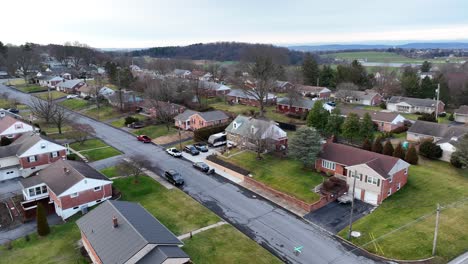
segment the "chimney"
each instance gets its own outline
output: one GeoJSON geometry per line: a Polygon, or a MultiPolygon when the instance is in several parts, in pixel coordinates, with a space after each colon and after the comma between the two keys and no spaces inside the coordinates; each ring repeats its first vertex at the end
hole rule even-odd
{"type": "Polygon", "coordinates": [[[69,173],[69,169],[65,167],[63,169],[65,173],[69,173]]]}
{"type": "Polygon", "coordinates": [[[113,228],[117,228],[118,226],[118,220],[114,215],[112,218],[113,226],[113,228]]]}

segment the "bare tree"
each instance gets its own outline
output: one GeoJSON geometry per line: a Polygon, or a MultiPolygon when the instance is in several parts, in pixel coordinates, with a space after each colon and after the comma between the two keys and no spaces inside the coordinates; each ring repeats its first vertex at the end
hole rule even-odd
{"type": "Polygon", "coordinates": [[[40,62],[40,57],[35,48],[33,44],[27,43],[18,47],[10,47],[8,55],[8,64],[15,65],[15,69],[20,70],[26,83],[27,83],[29,75],[32,69],[39,66],[40,62]]]}
{"type": "Polygon", "coordinates": [[[150,117],[158,123],[165,124],[168,130],[169,130],[175,114],[177,114],[177,110],[171,108],[174,106],[170,103],[173,99],[174,91],[173,91],[171,83],[165,80],[154,80],[147,77],[146,82],[145,93],[144,93],[147,100],[153,109],[153,113],[150,117]]]}
{"type": "Polygon", "coordinates": [[[55,113],[56,108],[51,98],[44,100],[37,98],[32,97],[29,105],[31,109],[31,112],[37,117],[43,119],[46,123],[50,123],[55,113]]]}
{"type": "Polygon", "coordinates": [[[355,95],[355,91],[358,91],[359,89],[360,88],[356,85],[355,84],[346,82],[347,83],[342,83],[338,84],[337,89],[336,95],[335,96],[339,99],[343,100],[347,100],[349,98],[354,96],[355,95]]]}
{"type": "Polygon", "coordinates": [[[250,144],[253,148],[257,155],[257,159],[262,159],[261,154],[269,150],[269,147],[271,143],[271,138],[273,134],[273,130],[274,122],[265,120],[256,119],[252,119],[249,124],[250,126],[247,135],[248,140],[250,144]]]}
{"type": "Polygon", "coordinates": [[[91,135],[95,133],[95,131],[93,127],[88,124],[74,123],[70,126],[72,127],[72,131],[71,136],[75,141],[80,143],[80,145],[84,144],[84,143],[88,138],[91,135]]]}
{"type": "Polygon", "coordinates": [[[137,155],[135,156],[134,156],[130,159],[124,159],[117,165],[117,169],[120,174],[127,177],[134,177],[134,181],[137,182],[137,177],[142,175],[144,170],[146,169],[144,168],[150,165],[149,159],[148,161],[145,156],[141,155],[137,155]]]}
{"type": "Polygon", "coordinates": [[[65,124],[69,121],[70,114],[69,113],[65,108],[54,103],[52,103],[52,109],[53,113],[51,117],[51,121],[56,125],[59,134],[62,134],[62,129],[65,124]]]}
{"type": "Polygon", "coordinates": [[[287,96],[288,97],[289,109],[292,109],[293,105],[297,102],[302,98],[302,96],[298,90],[297,86],[295,85],[291,85],[293,86],[289,86],[286,90],[287,96]]]}

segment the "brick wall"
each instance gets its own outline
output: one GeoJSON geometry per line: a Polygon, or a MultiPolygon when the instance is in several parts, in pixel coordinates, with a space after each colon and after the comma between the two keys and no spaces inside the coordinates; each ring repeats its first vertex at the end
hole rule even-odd
{"type": "Polygon", "coordinates": [[[111,184],[106,184],[108,185],[103,186],[101,190],[99,191],[94,191],[94,189],[85,190],[81,192],[80,191],[78,196],[73,198],[68,195],[69,196],[60,197],[61,204],[62,206],[62,210],[64,210],[85,204],[94,201],[108,197],[112,196],[112,189],[111,184]]]}
{"type": "Polygon", "coordinates": [[[332,170],[322,167],[322,159],[317,159],[315,163],[315,168],[321,171],[321,172],[335,174],[347,175],[347,173],[343,165],[339,164],[336,163],[335,168],[335,170],[332,170]]]}
{"type": "Polygon", "coordinates": [[[209,160],[205,160],[205,161],[209,166],[214,168],[218,171],[222,171],[241,180],[243,180],[245,179],[244,175],[243,175],[232,170],[215,163],[209,160]]]}
{"type": "Polygon", "coordinates": [[[38,166],[52,163],[60,159],[64,156],[66,156],[66,150],[61,150],[63,151],[59,151],[58,157],[52,158],[50,153],[47,153],[36,155],[36,161],[34,162],[28,162],[28,157],[25,157],[20,159],[20,163],[21,167],[25,168],[29,168],[38,166]]]}
{"type": "Polygon", "coordinates": [[[93,263],[98,264],[102,264],[102,262],[98,256],[94,249],[91,245],[87,238],[83,232],[81,232],[82,241],[84,246],[88,253],[90,257],[93,262],[93,263]]]}
{"type": "Polygon", "coordinates": [[[408,177],[405,173],[405,169],[400,171],[394,174],[393,179],[391,183],[387,180],[383,181],[382,189],[382,193],[380,197],[379,198],[379,203],[380,203],[384,200],[389,197],[388,195],[388,191],[391,187],[392,191],[391,195],[392,195],[399,190],[397,190],[398,186],[398,184],[400,184],[400,191],[405,185],[406,185],[408,177]]]}

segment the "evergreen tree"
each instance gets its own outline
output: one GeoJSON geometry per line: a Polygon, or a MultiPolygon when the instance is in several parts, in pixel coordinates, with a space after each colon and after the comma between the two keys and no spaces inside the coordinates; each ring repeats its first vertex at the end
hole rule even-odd
{"type": "Polygon", "coordinates": [[[430,70],[432,66],[430,62],[426,61],[424,61],[421,67],[421,72],[430,72],[430,70]]]}
{"type": "Polygon", "coordinates": [[[374,123],[369,113],[365,113],[362,120],[361,119],[359,133],[360,138],[365,138],[372,139],[374,135],[375,129],[374,123]]]}
{"type": "Polygon", "coordinates": [[[454,113],[452,112],[449,117],[448,120],[450,121],[454,121],[454,113]]]}
{"type": "Polygon", "coordinates": [[[336,71],[328,65],[324,65],[321,71],[320,70],[320,75],[319,82],[320,86],[329,87],[333,88],[336,87],[336,71]]]}
{"type": "Polygon", "coordinates": [[[289,155],[294,158],[302,162],[305,167],[314,166],[316,158],[321,148],[321,138],[318,132],[314,128],[306,127],[300,127],[295,136],[291,138],[288,145],[289,155]]]}
{"type": "Polygon", "coordinates": [[[421,91],[419,83],[419,78],[416,72],[410,67],[408,67],[404,69],[401,80],[401,86],[406,96],[420,98],[421,96],[421,91]]]}
{"type": "Polygon", "coordinates": [[[405,156],[405,152],[400,142],[396,147],[393,153],[393,156],[401,159],[404,160],[405,156]]]}
{"type": "Polygon", "coordinates": [[[421,98],[434,98],[435,96],[435,92],[437,88],[437,85],[434,85],[432,79],[427,76],[421,80],[421,98]]]}
{"type": "Polygon", "coordinates": [[[413,145],[411,145],[408,150],[405,156],[405,161],[413,165],[417,165],[418,163],[418,155],[416,149],[413,145]]]}
{"type": "Polygon", "coordinates": [[[394,148],[390,141],[391,140],[387,140],[383,148],[382,154],[389,156],[393,156],[394,150],[394,148]]]}
{"type": "Polygon", "coordinates": [[[306,53],[303,63],[302,67],[304,80],[304,84],[309,85],[316,85],[320,73],[318,65],[316,61],[310,53],[306,53]]]}
{"type": "Polygon", "coordinates": [[[359,134],[360,129],[360,125],[359,116],[355,113],[349,113],[342,127],[342,136],[347,139],[351,141],[360,137],[360,132],[359,134]]]}
{"type": "Polygon", "coordinates": [[[372,150],[372,145],[369,139],[367,137],[363,142],[362,149],[370,151],[372,150]]]}
{"type": "Polygon", "coordinates": [[[457,149],[452,155],[455,161],[461,165],[460,167],[468,167],[468,134],[466,134],[460,139],[459,140],[457,145],[457,149]]]}
{"type": "Polygon", "coordinates": [[[374,142],[372,146],[372,151],[378,153],[382,153],[383,151],[383,146],[381,142],[382,141],[381,137],[377,137],[374,142]]]}
{"type": "Polygon", "coordinates": [[[49,234],[50,232],[50,230],[47,219],[47,215],[44,207],[42,203],[38,203],[37,205],[36,214],[37,228],[37,232],[39,236],[45,236],[49,234]]]}
{"type": "Polygon", "coordinates": [[[309,111],[307,119],[307,125],[315,128],[319,131],[324,131],[328,121],[329,113],[323,106],[323,102],[319,100],[314,102],[313,108],[309,111]]]}
{"type": "Polygon", "coordinates": [[[336,135],[334,136],[339,136],[341,133],[341,128],[343,124],[344,120],[344,117],[342,117],[339,108],[334,108],[331,113],[328,119],[328,121],[325,128],[325,134],[329,136],[336,135]]]}
{"type": "Polygon", "coordinates": [[[419,154],[430,159],[437,159],[441,157],[442,157],[442,150],[439,146],[432,142],[428,140],[425,141],[420,144],[419,149],[419,154]]]}

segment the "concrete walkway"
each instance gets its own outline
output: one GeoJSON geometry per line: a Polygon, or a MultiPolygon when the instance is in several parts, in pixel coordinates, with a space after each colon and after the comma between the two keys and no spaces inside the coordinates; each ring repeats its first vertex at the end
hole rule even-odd
{"type": "Polygon", "coordinates": [[[466,252],[453,260],[448,263],[449,264],[468,264],[468,251],[466,252]]]}
{"type": "Polygon", "coordinates": [[[222,221],[219,222],[215,224],[210,225],[199,229],[182,235],[177,237],[179,240],[183,240],[189,238],[194,235],[210,229],[214,228],[227,224],[226,222],[222,221]]]}

